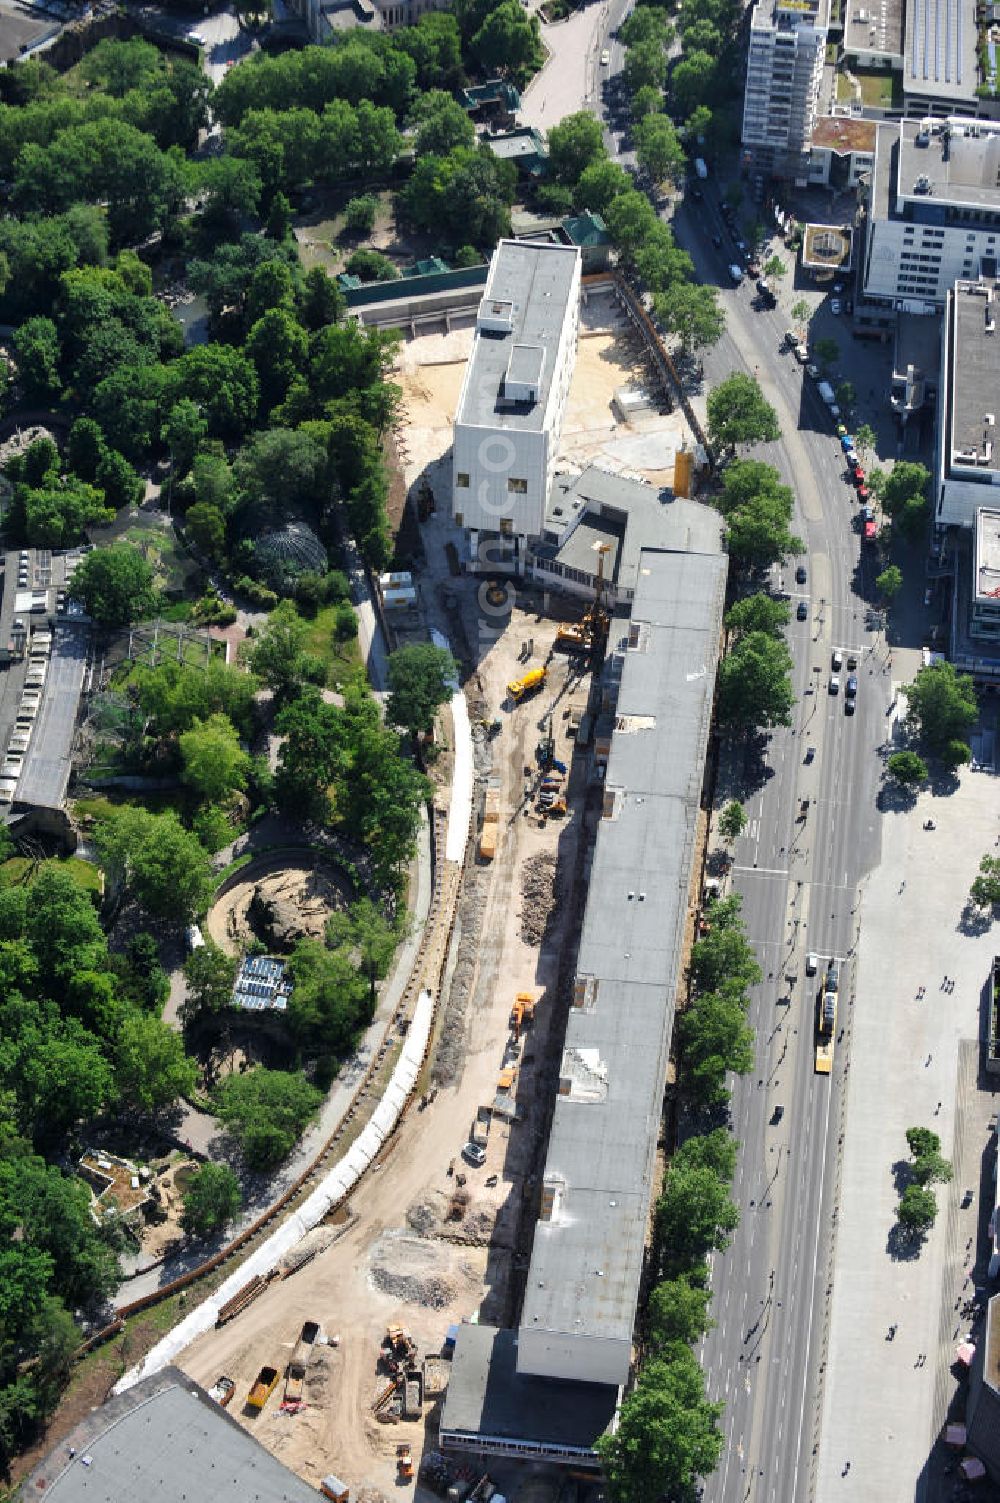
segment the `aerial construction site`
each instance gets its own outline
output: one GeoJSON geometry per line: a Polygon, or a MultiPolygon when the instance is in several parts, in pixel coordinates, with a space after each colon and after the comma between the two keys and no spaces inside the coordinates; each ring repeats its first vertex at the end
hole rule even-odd
{"type": "MultiPolygon", "coordinates": [[[[452,1498],[556,1495],[560,1474],[523,1473],[514,1459],[490,1459],[490,1483],[475,1449],[441,1442],[456,1349],[471,1326],[513,1332],[522,1318],[539,1214],[551,1190],[547,1161],[554,1110],[599,1097],[620,1113],[629,1047],[644,1055],[634,1121],[618,1124],[636,1139],[616,1169],[613,1153],[594,1153],[595,1173],[636,1173],[623,1224],[606,1232],[627,1251],[620,1269],[612,1246],[606,1264],[617,1339],[630,1343],[673,1007],[673,981],[644,988],[659,1006],[634,998],[637,1034],[570,1046],[567,1026],[579,1000],[581,939],[594,982],[628,1006],[629,975],[613,975],[601,953],[634,931],[637,959],[673,975],[689,931],[689,897],[703,825],[700,802],[725,573],[715,516],[692,501],[663,506],[677,451],[691,440],[682,418],[664,405],[615,299],[603,296],[583,309],[579,356],[563,424],[558,482],[587,523],[576,530],[585,587],[576,597],[519,577],[499,589],[457,565],[463,537],[447,506],[450,425],[472,334],[462,330],[411,341],[401,355],[407,482],[439,499],[421,510],[417,578],[422,625],[448,644],[462,667],[463,712],[445,707],[437,736],[436,880],[444,895],[427,920],[441,931],[422,947],[421,985],[434,997],[433,1025],[426,1059],[400,1123],[352,1191],[308,1235],[304,1253],[257,1281],[175,1360],[280,1459],[314,1486],[373,1497],[414,1481],[452,1498]],[[462,740],[470,735],[474,778],[470,832],[460,861],[447,863],[442,835],[462,740]],[[616,765],[621,773],[618,846],[597,830],[609,826],[608,787],[616,765]],[[646,914],[632,861],[660,867],[673,896],[661,894],[652,867],[646,914]],[[632,598],[643,600],[642,649],[627,666],[632,598]],[[608,933],[597,933],[595,883],[609,882],[608,933]],[[657,579],[647,549],[667,548],[671,579],[657,579]],[[615,416],[622,391],[645,393],[625,422],[615,416]],[[668,726],[677,742],[672,760],[656,750],[668,726]]],[[[589,1249],[554,1243],[556,1258],[589,1258],[589,1249]]],[[[615,1123],[593,1116],[593,1132],[615,1123]]]]}

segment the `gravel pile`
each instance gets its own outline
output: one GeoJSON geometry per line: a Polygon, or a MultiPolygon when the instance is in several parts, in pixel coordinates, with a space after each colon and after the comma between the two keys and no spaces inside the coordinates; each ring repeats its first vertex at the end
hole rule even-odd
{"type": "Polygon", "coordinates": [[[542,940],[549,917],[555,907],[556,899],[555,885],[556,857],[550,853],[542,853],[522,865],[520,890],[521,904],[521,937],[526,944],[538,945],[542,940]]]}
{"type": "Polygon", "coordinates": [[[438,1217],[433,1207],[425,1202],[412,1205],[406,1213],[406,1223],[410,1230],[420,1236],[427,1237],[433,1235],[438,1226],[438,1217]]]}
{"type": "MultiPolygon", "coordinates": [[[[402,1301],[436,1310],[446,1308],[456,1297],[453,1256],[445,1244],[404,1233],[389,1233],[381,1238],[371,1252],[371,1277],[375,1286],[384,1293],[402,1301]]],[[[464,1266],[458,1271],[464,1274],[464,1266]]]]}

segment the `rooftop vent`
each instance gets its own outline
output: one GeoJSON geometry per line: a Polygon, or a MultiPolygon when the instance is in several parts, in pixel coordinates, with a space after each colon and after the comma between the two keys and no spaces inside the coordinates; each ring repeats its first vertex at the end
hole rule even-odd
{"type": "Polygon", "coordinates": [[[914,193],[921,195],[925,195],[930,193],[932,189],[932,184],[931,179],[926,175],[922,174],[916,178],[914,186],[914,193]]]}
{"type": "Polygon", "coordinates": [[[514,306],[511,301],[485,298],[480,303],[477,319],[477,330],[496,333],[510,333],[513,328],[513,316],[514,306]]]}

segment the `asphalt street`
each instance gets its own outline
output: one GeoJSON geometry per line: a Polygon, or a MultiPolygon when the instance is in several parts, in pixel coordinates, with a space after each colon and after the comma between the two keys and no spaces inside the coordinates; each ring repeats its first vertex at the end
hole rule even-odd
{"type": "MultiPolygon", "coordinates": [[[[875,572],[859,541],[856,500],[827,411],[797,361],[783,350],[785,317],[756,307],[752,280],[719,293],[727,314],[727,332],[703,362],[709,387],[737,369],[754,373],[779,417],[782,441],[754,449],[754,456],[773,464],[796,494],[795,529],[807,544],[807,584],[794,584],[794,565],[773,581],[795,604],[805,596],[810,617],[789,627],[797,700],[792,727],[770,736],[763,784],[746,805],[750,824],[735,850],[733,880],[765,978],[752,997],[751,1021],[757,1032],[757,1070],[736,1082],[732,1104],[733,1128],[742,1146],[734,1193],[742,1218],[730,1249],[713,1263],[715,1320],[702,1352],[710,1398],[725,1400],[726,1448],[719,1469],[707,1482],[706,1498],[723,1503],[755,1497],[789,1503],[810,1491],[818,1440],[823,1354],[832,1265],[840,1093],[848,1063],[858,882],[879,856],[874,797],[891,690],[886,645],[864,625],[875,572]],[[827,1078],[814,1071],[814,1034],[818,979],[805,976],[806,951],[842,962],[834,1072],[827,1078]],[[857,714],[846,715],[844,693],[829,693],[832,651],[858,654],[857,714]]],[[[722,284],[730,256],[713,184],[707,184],[703,202],[680,208],[674,223],[679,243],[693,256],[700,279],[722,284]],[[712,234],[723,235],[721,250],[712,246],[712,234]]]]}

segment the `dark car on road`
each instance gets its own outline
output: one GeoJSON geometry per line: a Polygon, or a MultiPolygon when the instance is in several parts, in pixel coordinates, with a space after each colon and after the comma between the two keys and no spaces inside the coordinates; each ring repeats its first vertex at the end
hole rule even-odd
{"type": "Polygon", "coordinates": [[[802,584],[806,583],[807,577],[807,571],[805,565],[799,565],[796,569],[795,578],[797,583],[802,584]]]}
{"type": "Polygon", "coordinates": [[[801,621],[806,620],[808,616],[808,606],[806,601],[802,600],[798,604],[796,612],[797,619],[801,621]]]}

